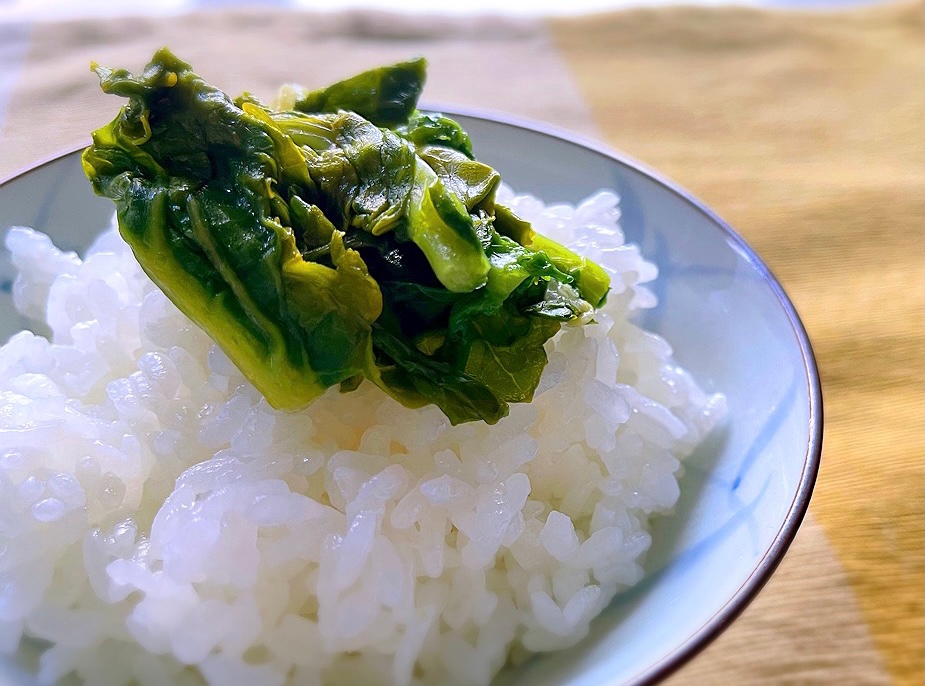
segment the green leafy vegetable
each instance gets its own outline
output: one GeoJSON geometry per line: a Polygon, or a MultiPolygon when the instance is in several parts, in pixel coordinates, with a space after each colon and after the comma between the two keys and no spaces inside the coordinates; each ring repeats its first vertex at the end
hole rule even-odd
{"type": "Polygon", "coordinates": [[[297,111],[311,113],[332,113],[340,111],[352,111],[378,126],[393,126],[406,124],[415,111],[418,98],[424,85],[426,74],[426,62],[423,58],[367,71],[322,89],[298,94],[292,108],[297,111]]]}
{"type": "Polygon", "coordinates": [[[303,408],[334,384],[349,392],[367,378],[408,407],[437,404],[453,423],[478,420],[494,423],[508,413],[508,403],[531,401],[546,361],[544,344],[566,322],[584,322],[605,297],[610,284],[603,269],[534,231],[530,225],[494,200],[500,177],[494,169],[474,159],[469,137],[452,118],[416,109],[427,66],[423,59],[375,69],[317,91],[289,90],[284,107],[271,108],[247,93],[234,100],[199,78],[188,65],[163,48],[139,76],[93,65],[104,91],[129,100],[113,122],[95,132],[82,166],[97,193],[115,200],[120,231],[147,273],[176,305],[207,331],[273,406],[287,411],[303,408]]]}

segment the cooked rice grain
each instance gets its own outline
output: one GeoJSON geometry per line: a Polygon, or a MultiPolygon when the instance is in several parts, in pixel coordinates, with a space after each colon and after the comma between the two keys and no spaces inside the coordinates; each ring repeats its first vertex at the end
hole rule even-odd
{"type": "Polygon", "coordinates": [[[634,311],[655,304],[645,285],[657,271],[622,239],[616,195],[602,191],[577,206],[544,207],[539,200],[503,189],[501,198],[538,228],[607,267],[614,287],[593,325],[567,328],[548,344],[549,363],[533,403],[516,405],[499,425],[469,424],[452,427],[436,407],[408,411],[368,382],[353,394],[330,392],[304,412],[290,415],[273,410],[213,343],[150,283],[113,227],[102,235],[83,260],[57,250],[46,236],[26,228],[10,229],[6,241],[20,274],[13,289],[17,309],[48,324],[50,340],[22,331],[0,349],[0,652],[13,654],[25,638],[44,640],[38,678],[49,684],[73,671],[93,686],[188,684],[275,686],[286,684],[485,684],[511,659],[572,645],[588,633],[589,623],[616,593],[641,579],[650,516],[670,510],[677,501],[679,464],[723,413],[723,396],[706,396],[672,360],[669,344],[629,323],[634,311]]]}

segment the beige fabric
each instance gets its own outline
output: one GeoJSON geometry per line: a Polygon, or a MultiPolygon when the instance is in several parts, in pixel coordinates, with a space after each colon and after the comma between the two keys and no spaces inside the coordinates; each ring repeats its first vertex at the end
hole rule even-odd
{"type": "Polygon", "coordinates": [[[31,44],[12,97],[5,125],[0,131],[0,177],[50,155],[89,140],[89,131],[110,121],[121,101],[100,91],[97,78],[89,69],[91,61],[140,71],[155,49],[167,45],[212,83],[235,95],[247,89],[268,100],[280,84],[296,80],[307,86],[320,86],[378,64],[423,55],[430,61],[429,80],[423,96],[426,101],[496,110],[587,129],[593,126],[572,79],[550,43],[545,27],[535,20],[441,19],[397,20],[386,15],[355,13],[322,15],[251,12],[202,14],[164,19],[133,19],[34,25],[31,34],[31,44]]]}

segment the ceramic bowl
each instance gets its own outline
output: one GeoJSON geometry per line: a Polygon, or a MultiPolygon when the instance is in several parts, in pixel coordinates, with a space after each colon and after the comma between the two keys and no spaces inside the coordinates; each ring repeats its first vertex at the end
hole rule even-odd
{"type": "MultiPolygon", "coordinates": [[[[618,597],[592,625],[592,634],[572,649],[534,658],[497,676],[498,686],[592,686],[654,683],[681,665],[720,633],[742,611],[772,574],[794,537],[807,508],[819,464],[822,438],[822,411],[819,379],[807,335],[786,293],[758,256],[734,230],[696,198],[651,170],[597,144],[541,125],[493,115],[447,110],[471,133],[477,156],[498,169],[515,191],[533,193],[548,203],[578,201],[600,188],[614,188],[621,197],[622,226],[628,241],[639,245],[644,256],[658,265],[660,275],[653,287],[660,303],[642,316],[640,324],[665,336],[673,345],[677,361],[691,371],[707,392],[720,391],[727,396],[729,413],[724,424],[687,460],[678,507],[672,515],[656,519],[643,582],[618,597]]],[[[0,230],[18,223],[49,233],[59,247],[81,252],[110,220],[112,202],[94,196],[81,170],[78,151],[40,165],[0,184],[0,230]]],[[[0,342],[26,324],[13,312],[10,294],[13,275],[8,254],[0,250],[0,342]]],[[[0,683],[32,683],[27,671],[8,660],[0,666],[0,683]]]]}

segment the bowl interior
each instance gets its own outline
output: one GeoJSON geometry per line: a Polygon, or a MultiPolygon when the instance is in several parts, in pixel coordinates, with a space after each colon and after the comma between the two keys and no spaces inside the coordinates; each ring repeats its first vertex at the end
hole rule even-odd
{"type": "MultiPolygon", "coordinates": [[[[685,464],[681,500],[675,514],[655,520],[644,581],[618,597],[593,625],[591,635],[572,649],[535,658],[498,676],[498,686],[569,686],[649,682],[685,660],[736,616],[767,579],[788,546],[804,513],[818,465],[821,442],[821,410],[818,379],[806,335],[784,293],[763,264],[731,229],[695,200],[652,173],[607,152],[551,133],[494,118],[456,113],[473,138],[477,156],[497,168],[515,191],[533,193],[548,203],[578,201],[600,188],[614,188],[621,197],[622,226],[628,241],[639,245],[644,256],[657,264],[660,274],[654,286],[660,304],[642,317],[641,324],[671,341],[678,363],[690,369],[706,391],[722,391],[728,398],[729,418],[685,464]]],[[[59,247],[82,252],[109,221],[113,204],[93,195],[80,167],[79,153],[71,153],[0,185],[0,232],[12,225],[27,225],[49,233],[59,247]]],[[[13,269],[7,252],[0,246],[0,342],[27,324],[12,308],[13,269]]],[[[9,664],[0,666],[0,681],[24,684],[25,672],[9,664]]]]}

